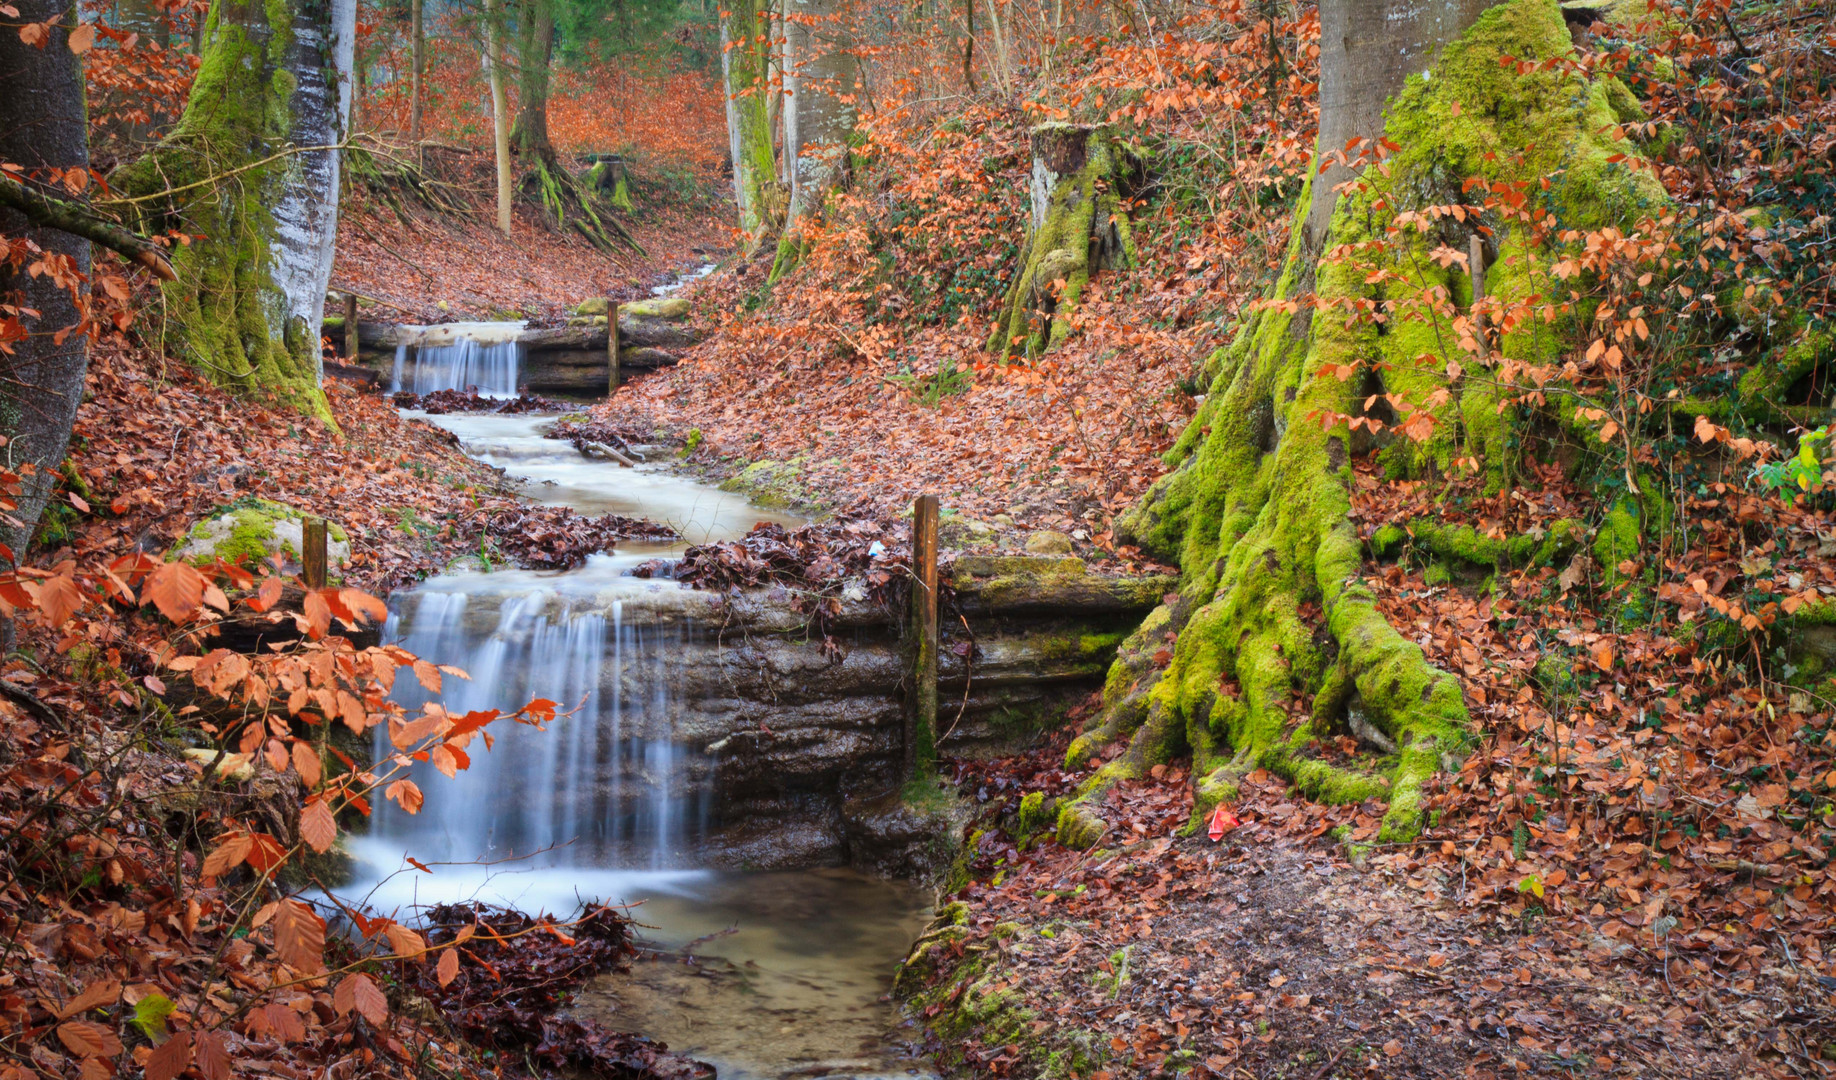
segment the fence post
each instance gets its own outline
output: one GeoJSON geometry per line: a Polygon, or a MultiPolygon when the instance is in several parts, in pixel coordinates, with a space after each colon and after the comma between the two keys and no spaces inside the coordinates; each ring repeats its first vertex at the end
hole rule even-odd
{"type": "Polygon", "coordinates": [[[620,385],[620,341],[618,321],[618,302],[616,298],[608,297],[608,396],[615,394],[620,385]]]}
{"type": "Polygon", "coordinates": [[[326,586],[328,554],[327,535],[327,524],[323,518],[308,516],[303,521],[302,554],[302,575],[308,589],[321,589],[326,586]]]}
{"type": "Polygon", "coordinates": [[[350,362],[356,364],[360,346],[360,339],[358,325],[358,299],[355,294],[347,291],[344,296],[345,340],[346,359],[350,362]]]}
{"type": "Polygon", "coordinates": [[[936,757],[935,739],[938,696],[938,498],[933,495],[921,495],[914,501],[911,546],[916,652],[914,704],[905,741],[905,772],[908,777],[930,768],[936,757]]]}

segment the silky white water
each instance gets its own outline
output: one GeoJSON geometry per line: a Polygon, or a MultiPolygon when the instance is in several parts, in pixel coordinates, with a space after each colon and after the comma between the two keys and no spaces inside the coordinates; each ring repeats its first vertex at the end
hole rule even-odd
{"type": "Polygon", "coordinates": [[[513,397],[517,395],[522,346],[515,339],[524,326],[521,322],[497,323],[459,323],[428,327],[402,327],[397,331],[406,338],[397,344],[390,387],[391,392],[409,391],[419,396],[441,390],[464,390],[475,388],[479,394],[490,397],[513,397]]]}
{"type": "MultiPolygon", "coordinates": [[[[449,414],[424,418],[455,432],[471,454],[505,469],[534,501],[669,522],[685,541],[636,544],[567,572],[507,570],[445,574],[393,595],[385,635],[417,655],[464,669],[471,678],[444,677],[440,699],[447,710],[512,709],[537,696],[557,701],[565,714],[541,730],[497,722],[492,750],[474,740],[470,768],[449,779],[422,762],[413,769],[426,801],[416,816],[379,801],[369,834],[349,842],[358,880],[339,894],[383,913],[466,899],[564,915],[591,901],[630,903],[654,952],[628,975],[601,979],[579,997],[579,1009],[616,1029],[641,1032],[716,1065],[723,1079],[762,1080],[819,1075],[877,1077],[933,1074],[887,1037],[895,1016],[885,1001],[894,964],[928,917],[931,897],[920,889],[843,869],[757,874],[699,869],[692,858],[695,839],[710,823],[712,761],[676,731],[669,693],[674,666],[697,627],[679,617],[660,621],[658,595],[682,586],[628,574],[639,561],[678,554],[686,544],[736,538],[762,520],[798,525],[798,517],[753,508],[739,497],[681,479],[654,464],[632,469],[586,460],[565,443],[540,437],[550,417],[449,414]]],[[[426,696],[406,671],[396,682],[401,700],[415,705],[426,696]]],[[[378,762],[394,751],[384,735],[375,746],[378,762]]]]}

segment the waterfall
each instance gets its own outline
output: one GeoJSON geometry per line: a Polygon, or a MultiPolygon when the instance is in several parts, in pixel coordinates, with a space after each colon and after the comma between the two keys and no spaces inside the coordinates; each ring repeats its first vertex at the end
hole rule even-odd
{"type": "Polygon", "coordinates": [[[413,363],[408,362],[409,345],[397,345],[391,391],[410,390],[418,396],[444,389],[465,389],[475,385],[484,396],[513,397],[517,392],[521,345],[514,341],[482,341],[467,337],[450,344],[420,344],[413,347],[413,363]]]}
{"type": "MultiPolygon", "coordinates": [[[[384,636],[417,655],[458,665],[472,678],[445,677],[441,702],[452,713],[494,708],[509,712],[537,696],[557,701],[564,713],[543,730],[502,722],[492,725],[493,748],[476,741],[469,749],[472,767],[449,779],[418,763],[412,775],[426,796],[421,813],[410,816],[386,801],[377,806],[371,839],[426,862],[511,859],[538,853],[537,864],[663,868],[687,864],[687,851],[707,827],[712,795],[705,759],[680,741],[673,714],[672,670],[691,649],[693,631],[680,623],[628,618],[624,600],[536,587],[508,594],[427,588],[399,596],[384,636]]],[[[398,699],[415,707],[428,696],[406,676],[395,687],[398,699]]],[[[379,766],[394,749],[379,729],[375,752],[379,766]]],[[[629,578],[632,588],[656,588],[629,578]]]]}

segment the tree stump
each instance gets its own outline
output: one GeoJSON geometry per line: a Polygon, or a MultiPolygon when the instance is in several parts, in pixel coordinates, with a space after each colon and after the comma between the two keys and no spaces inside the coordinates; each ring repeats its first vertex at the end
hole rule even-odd
{"type": "Polygon", "coordinates": [[[1071,331],[1070,316],[1095,270],[1127,268],[1135,263],[1135,248],[1123,201],[1142,173],[1142,161],[1105,128],[1054,122],[1036,127],[1032,133],[1031,220],[1018,274],[1014,277],[988,346],[1003,358],[1018,350],[1029,357],[1059,345],[1071,331]]]}

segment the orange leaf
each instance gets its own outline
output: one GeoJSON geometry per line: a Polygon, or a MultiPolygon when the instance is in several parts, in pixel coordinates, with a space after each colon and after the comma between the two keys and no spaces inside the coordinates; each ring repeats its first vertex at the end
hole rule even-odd
{"type": "Polygon", "coordinates": [[[142,588],[141,603],[153,603],[166,618],[175,623],[182,623],[193,615],[201,605],[205,584],[204,578],[194,567],[182,562],[167,562],[154,570],[142,588]]]}
{"type": "Polygon", "coordinates": [[[294,900],[283,900],[278,905],[274,916],[276,953],[281,961],[304,973],[315,974],[323,970],[324,924],[317,914],[304,904],[294,900]]]}
{"type": "Polygon", "coordinates": [[[192,1037],[190,1032],[181,1031],[174,1034],[154,1050],[145,1065],[145,1080],[173,1080],[191,1065],[193,1056],[192,1037]]]}
{"type": "Polygon", "coordinates": [[[439,985],[444,987],[450,984],[456,976],[460,967],[458,950],[449,948],[442,955],[436,968],[436,975],[439,985]]]}
{"type": "Polygon", "coordinates": [[[315,851],[321,853],[328,851],[336,839],[337,829],[335,820],[324,799],[315,799],[305,804],[302,810],[299,827],[301,838],[315,851]]]}

